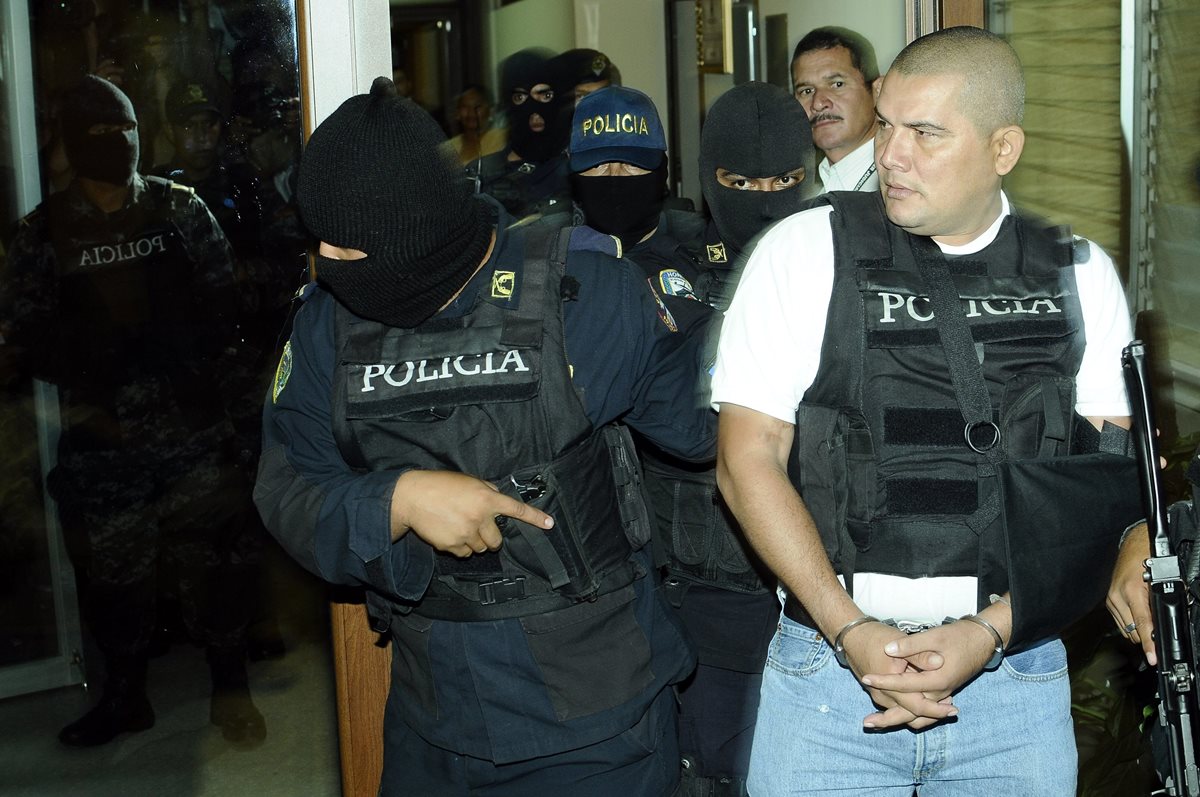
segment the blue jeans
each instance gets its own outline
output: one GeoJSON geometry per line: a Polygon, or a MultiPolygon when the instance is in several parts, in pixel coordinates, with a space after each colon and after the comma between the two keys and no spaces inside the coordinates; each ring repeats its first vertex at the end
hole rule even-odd
{"type": "Polygon", "coordinates": [[[911,797],[915,788],[922,797],[1007,797],[1071,797],[1076,791],[1077,759],[1071,716],[1065,649],[1057,638],[1005,659],[996,671],[985,671],[954,697],[960,716],[917,733],[906,728],[870,733],[861,726],[864,717],[877,709],[850,671],[838,665],[828,643],[816,632],[783,616],[768,656],[750,765],[749,792],[754,797],[780,797],[784,795],[859,795],[911,797]]]}

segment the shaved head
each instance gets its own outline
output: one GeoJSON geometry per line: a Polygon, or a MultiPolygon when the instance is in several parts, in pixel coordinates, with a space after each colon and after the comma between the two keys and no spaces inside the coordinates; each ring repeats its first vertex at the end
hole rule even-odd
{"type": "Polygon", "coordinates": [[[985,136],[1002,127],[1020,124],[1023,118],[1025,95],[1025,82],[1019,58],[1011,46],[1000,37],[978,28],[965,26],[944,29],[914,40],[897,56],[890,70],[905,75],[957,75],[963,78],[959,99],[961,110],[985,136]]]}

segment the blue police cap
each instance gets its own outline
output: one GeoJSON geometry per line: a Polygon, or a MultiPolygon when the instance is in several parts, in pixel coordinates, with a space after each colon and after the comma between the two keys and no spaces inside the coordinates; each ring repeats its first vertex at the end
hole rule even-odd
{"type": "Polygon", "coordinates": [[[653,101],[644,93],[627,87],[610,86],[589,94],[580,101],[574,112],[569,149],[569,167],[574,172],[582,172],[604,162],[624,162],[652,170],[662,163],[667,148],[663,129],[653,101]]]}

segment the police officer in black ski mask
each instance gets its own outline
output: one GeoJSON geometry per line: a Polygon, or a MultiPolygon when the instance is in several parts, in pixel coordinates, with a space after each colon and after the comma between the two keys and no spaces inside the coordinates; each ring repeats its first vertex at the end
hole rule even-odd
{"type": "Polygon", "coordinates": [[[71,102],[62,103],[60,118],[64,148],[77,177],[123,187],[131,183],[140,155],[136,116],[131,101],[114,85],[100,78],[87,77],[71,93],[71,102]]]}
{"type": "Polygon", "coordinates": [[[207,648],[213,687],[210,718],[228,740],[251,746],[265,739],[265,721],[251,700],[245,663],[254,542],[237,523],[249,501],[249,487],[228,454],[233,436],[219,391],[227,371],[225,353],[236,339],[233,319],[238,302],[230,247],[215,219],[193,189],[136,171],[139,155],[138,125],[130,99],[111,82],[89,74],[61,95],[59,113],[65,150],[76,176],[64,190],[50,195],[18,225],[0,292],[0,318],[6,319],[5,340],[29,374],[57,385],[64,422],[55,465],[47,477],[82,593],[84,618],[102,654],[106,679],[97,705],[62,730],[58,738],[69,747],[95,746],[152,727],[156,718],[145,689],[161,562],[172,564],[187,631],[207,648]]]}
{"type": "Polygon", "coordinates": [[[640,267],[682,330],[690,329],[694,323],[706,323],[711,312],[697,297],[694,285],[700,263],[695,253],[704,232],[704,219],[694,212],[663,208],[669,190],[665,135],[654,104],[647,95],[634,89],[612,86],[587,94],[577,105],[572,124],[570,158],[572,196],[587,227],[610,238],[616,255],[628,258],[640,267]]]}
{"type": "MultiPolygon", "coordinates": [[[[701,132],[700,177],[703,195],[712,219],[705,236],[707,264],[718,272],[733,268],[739,256],[767,226],[797,211],[811,193],[814,154],[811,127],[803,111],[786,91],[771,84],[755,81],[739,85],[722,95],[710,109],[701,132]]],[[[723,310],[729,301],[713,295],[711,303],[723,310]]]]}
{"type": "Polygon", "coordinates": [[[618,239],[624,254],[656,232],[667,192],[667,167],[665,135],[653,103],[648,96],[637,90],[623,87],[609,87],[588,95],[579,102],[572,122],[569,167],[572,196],[581,209],[588,227],[618,239]]]}
{"type": "Polygon", "coordinates": [[[501,105],[508,122],[508,145],[505,149],[482,158],[466,167],[467,175],[475,179],[478,192],[490,195],[501,203],[509,213],[518,218],[566,209],[567,194],[565,152],[570,126],[571,94],[563,79],[563,62],[549,51],[531,48],[511,55],[502,66],[501,105]]]}

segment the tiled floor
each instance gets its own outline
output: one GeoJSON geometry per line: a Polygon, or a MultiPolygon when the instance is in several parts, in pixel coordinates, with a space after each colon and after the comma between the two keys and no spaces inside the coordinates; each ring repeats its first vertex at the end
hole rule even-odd
{"type": "Polygon", "coordinates": [[[94,699],[78,686],[0,701],[0,795],[7,797],[152,797],[334,797],[340,793],[333,678],[328,643],[320,634],[308,634],[308,639],[290,639],[289,651],[282,658],[252,663],[249,670],[254,701],[267,721],[266,742],[252,750],[236,750],[208,720],[209,676],[202,649],[186,644],[175,644],[167,654],[150,662],[149,693],[158,718],[155,727],[145,732],[123,735],[107,745],[89,749],[66,748],[57,741],[57,730],[83,713],[94,699]]]}

